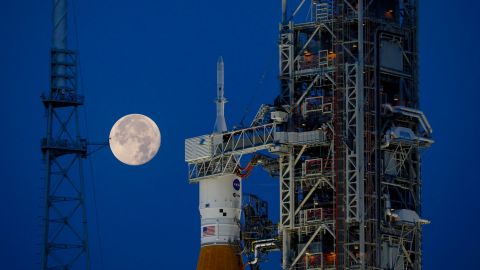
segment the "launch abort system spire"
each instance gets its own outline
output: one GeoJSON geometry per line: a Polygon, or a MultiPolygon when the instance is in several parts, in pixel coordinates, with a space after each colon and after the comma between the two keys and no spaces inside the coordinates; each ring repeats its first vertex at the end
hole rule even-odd
{"type": "Polygon", "coordinates": [[[216,104],[216,110],[215,133],[221,133],[227,131],[227,128],[224,113],[224,106],[227,101],[224,96],[224,65],[223,58],[220,56],[217,62],[217,99],[215,100],[216,104]]]}

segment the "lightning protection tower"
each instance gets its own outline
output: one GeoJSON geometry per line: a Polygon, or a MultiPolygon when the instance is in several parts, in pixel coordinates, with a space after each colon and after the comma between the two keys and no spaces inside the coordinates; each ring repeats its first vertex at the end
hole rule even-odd
{"type": "Polygon", "coordinates": [[[83,105],[84,97],[78,94],[77,83],[77,64],[75,52],[67,48],[67,0],[53,0],[53,33],[51,53],[51,63],[50,86],[48,93],[42,94],[41,98],[47,113],[47,126],[46,135],[41,142],[41,148],[43,155],[46,169],[45,178],[43,241],[41,269],[90,269],[87,230],[87,223],[84,192],[83,162],[87,154],[87,140],[81,137],[78,112],[79,107],[83,105]]]}

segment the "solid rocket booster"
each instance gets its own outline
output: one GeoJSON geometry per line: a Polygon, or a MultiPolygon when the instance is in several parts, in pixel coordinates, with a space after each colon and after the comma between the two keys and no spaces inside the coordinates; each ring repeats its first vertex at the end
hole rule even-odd
{"type": "Polygon", "coordinates": [[[224,96],[224,65],[223,58],[220,56],[217,62],[217,97],[215,101],[216,103],[216,110],[215,133],[221,133],[227,131],[227,128],[225,120],[224,111],[224,106],[227,101],[224,96]]]}
{"type": "MultiPolygon", "coordinates": [[[[214,176],[199,181],[199,208],[201,219],[201,248],[196,270],[238,270],[243,269],[243,265],[239,250],[240,232],[240,222],[242,194],[241,178],[234,174],[228,174],[224,175],[214,176]]],[[[217,63],[217,97],[216,101],[217,113],[215,127],[215,133],[221,133],[227,131],[224,114],[224,105],[226,101],[224,97],[224,66],[222,57],[220,57],[217,63]]]]}

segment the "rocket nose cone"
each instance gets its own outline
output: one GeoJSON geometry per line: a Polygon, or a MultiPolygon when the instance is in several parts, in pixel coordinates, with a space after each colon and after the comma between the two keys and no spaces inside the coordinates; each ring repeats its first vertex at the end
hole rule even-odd
{"type": "Polygon", "coordinates": [[[221,55],[218,59],[217,63],[219,64],[223,64],[223,58],[221,55]]]}

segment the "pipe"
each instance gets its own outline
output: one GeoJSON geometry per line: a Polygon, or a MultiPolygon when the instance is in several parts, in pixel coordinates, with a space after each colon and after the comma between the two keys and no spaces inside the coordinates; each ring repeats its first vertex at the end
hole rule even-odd
{"type": "MultiPolygon", "coordinates": [[[[53,23],[52,46],[55,50],[67,50],[67,0],[54,0],[53,7],[53,18],[52,16],[53,23]]],[[[65,79],[60,77],[52,81],[52,86],[58,89],[62,89],[66,87],[67,83],[65,79]]],[[[65,61],[66,56],[64,52],[58,52],[52,55],[52,62],[57,62],[61,63],[65,61]]],[[[66,75],[66,68],[62,65],[57,65],[53,71],[55,75],[59,75],[61,76],[66,75]]]]}
{"type": "Polygon", "coordinates": [[[287,0],[282,0],[282,25],[285,25],[286,24],[286,20],[287,4],[287,0]]]}
{"type": "MultiPolygon", "coordinates": [[[[356,116],[355,150],[356,154],[356,166],[357,182],[362,183],[365,179],[364,141],[365,143],[364,125],[364,45],[364,0],[359,0],[358,3],[357,18],[358,54],[356,84],[357,88],[356,99],[356,106],[355,110],[356,116]]],[[[365,193],[363,184],[359,184],[356,191],[357,207],[357,213],[359,225],[359,262],[360,266],[359,269],[364,270],[366,269],[366,252],[365,221],[366,217],[365,208],[365,193]]]]}
{"type": "Polygon", "coordinates": [[[54,0],[53,15],[53,29],[52,44],[54,48],[59,49],[67,49],[67,0],[54,0]]]}
{"type": "Polygon", "coordinates": [[[389,194],[384,194],[385,202],[385,209],[386,207],[385,213],[386,215],[391,217],[395,219],[397,219],[399,218],[398,214],[393,213],[392,211],[390,198],[389,194]]]}
{"type": "Polygon", "coordinates": [[[428,134],[430,136],[433,131],[426,117],[422,111],[415,109],[403,106],[392,106],[389,104],[384,104],[383,106],[386,110],[391,112],[394,113],[398,113],[418,119],[420,124],[428,134]]]}
{"type": "Polygon", "coordinates": [[[414,114],[418,114],[417,118],[418,117],[424,123],[424,127],[429,134],[431,134],[433,131],[430,124],[429,123],[426,118],[426,117],[422,111],[415,109],[407,107],[403,107],[402,105],[401,109],[405,111],[410,112],[414,114]]]}
{"type": "Polygon", "coordinates": [[[431,221],[429,220],[424,219],[420,219],[417,221],[420,225],[424,225],[431,224],[431,221]]]}
{"type": "Polygon", "coordinates": [[[254,260],[248,262],[248,264],[252,265],[257,263],[258,261],[258,249],[260,248],[267,247],[276,246],[275,241],[277,240],[273,239],[268,239],[264,240],[255,241],[252,243],[257,243],[255,244],[254,245],[254,251],[255,249],[254,256],[254,260]]]}
{"type": "Polygon", "coordinates": [[[389,147],[390,143],[390,138],[389,136],[385,136],[385,143],[381,144],[380,149],[384,149],[388,147],[389,147]]]}

